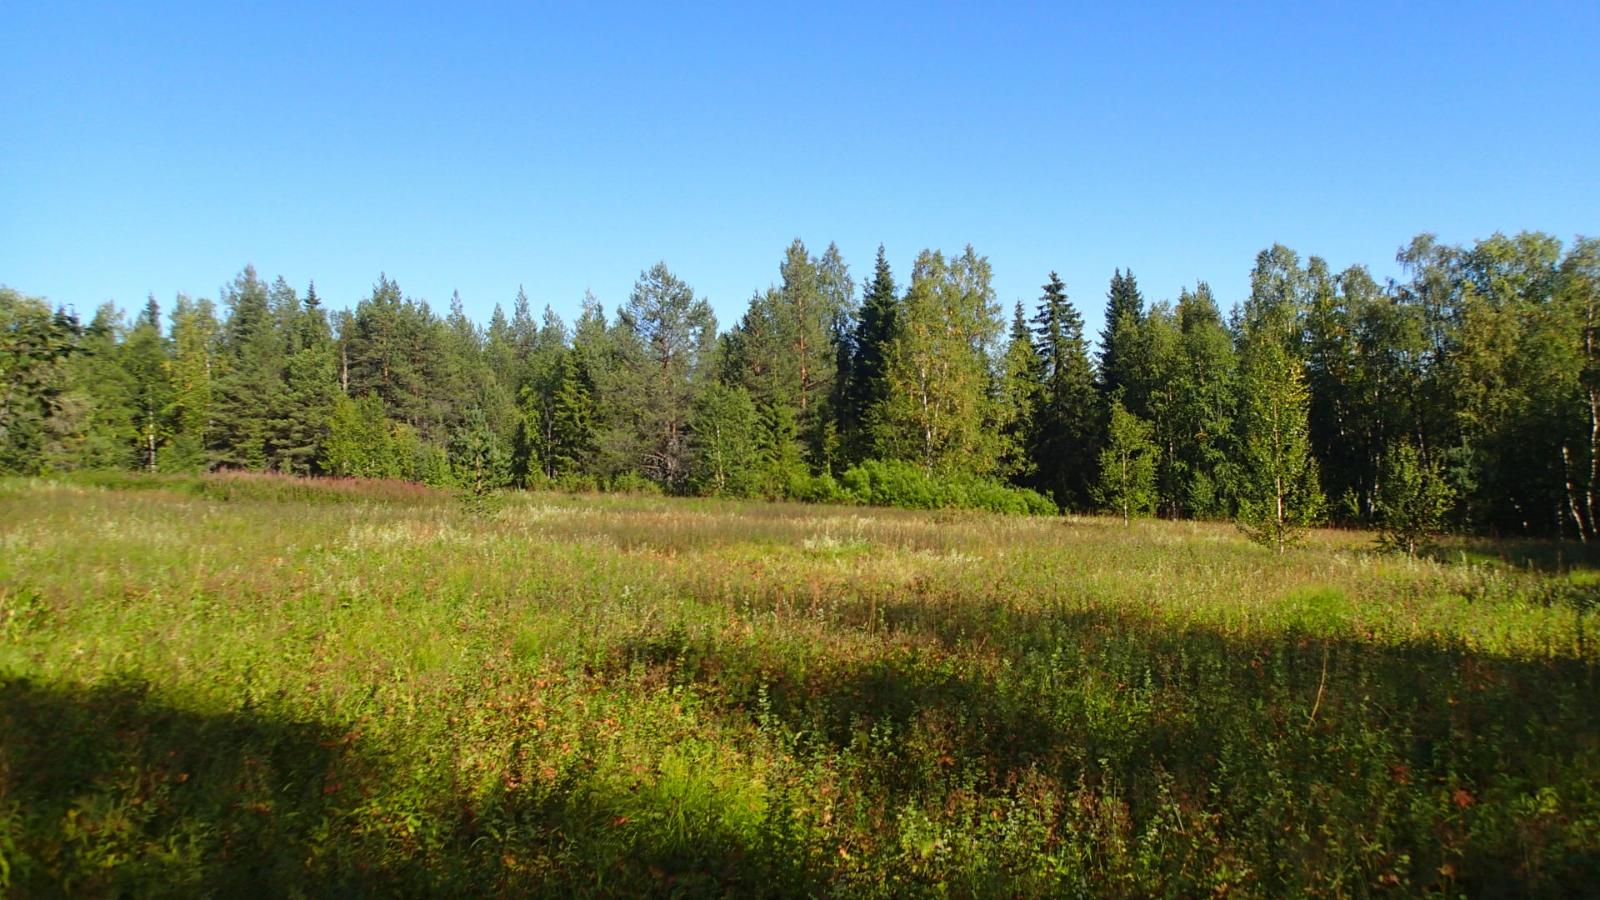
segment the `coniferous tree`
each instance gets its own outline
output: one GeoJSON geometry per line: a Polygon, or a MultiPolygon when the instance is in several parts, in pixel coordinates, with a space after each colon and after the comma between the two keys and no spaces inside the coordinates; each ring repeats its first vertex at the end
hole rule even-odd
{"type": "MultiPolygon", "coordinates": [[[[1136,397],[1141,418],[1151,425],[1151,441],[1154,445],[1155,512],[1176,518],[1182,509],[1185,491],[1184,470],[1180,462],[1180,450],[1188,435],[1184,430],[1182,413],[1186,399],[1182,395],[1186,365],[1183,337],[1176,312],[1166,302],[1151,305],[1141,323],[1138,343],[1138,376],[1131,394],[1136,397]]],[[[1124,405],[1131,412],[1132,404],[1124,405]]]]}
{"type": "Polygon", "coordinates": [[[1181,338],[1181,365],[1174,390],[1173,431],[1178,437],[1174,479],[1182,510],[1191,517],[1218,518],[1231,515],[1236,504],[1238,476],[1236,430],[1238,411],[1237,361],[1232,337],[1224,326],[1208,285],[1202,281],[1193,292],[1183,291],[1176,310],[1181,338]]]}
{"type": "Polygon", "coordinates": [[[551,408],[551,424],[546,461],[546,472],[549,477],[556,478],[577,474],[594,449],[596,415],[593,383],[583,356],[575,349],[567,352],[562,358],[551,408]]]}
{"type": "Polygon", "coordinates": [[[82,414],[71,409],[68,359],[80,351],[81,325],[77,319],[63,310],[52,311],[42,299],[27,297],[10,288],[0,287],[0,471],[34,474],[68,462],[81,449],[75,446],[81,433],[82,414]]]}
{"type": "Polygon", "coordinates": [[[1090,500],[1101,437],[1099,400],[1080,315],[1070,301],[1062,280],[1052,271],[1033,319],[1037,350],[1041,359],[1043,388],[1037,410],[1032,457],[1038,467],[1035,484],[1064,507],[1086,507],[1090,500]]]}
{"type": "Polygon", "coordinates": [[[513,305],[513,310],[509,328],[509,335],[516,362],[515,382],[512,386],[513,390],[519,393],[527,376],[526,367],[536,344],[538,333],[538,326],[532,312],[531,301],[520,284],[513,305]]]}
{"type": "Polygon", "coordinates": [[[212,457],[221,467],[263,469],[274,460],[276,448],[272,445],[274,412],[281,407],[285,353],[269,290],[248,265],[224,292],[223,298],[228,314],[221,333],[221,372],[215,380],[215,415],[210,435],[212,457]]]}
{"type": "Polygon", "coordinates": [[[765,414],[768,419],[794,422],[794,437],[802,460],[814,468],[826,468],[836,443],[833,405],[838,367],[841,324],[853,303],[853,285],[841,256],[832,244],[822,259],[813,258],[798,238],[790,246],[780,267],[781,285],[754,297],[746,314],[722,342],[721,378],[748,389],[759,409],[777,408],[765,414]]]}
{"type": "Polygon", "coordinates": [[[705,370],[717,326],[709,304],[660,262],[641,274],[627,303],[619,313],[615,339],[623,363],[617,400],[629,413],[612,434],[613,447],[621,450],[635,468],[668,491],[682,488],[688,473],[690,420],[694,391],[705,370]]]}
{"type": "Polygon", "coordinates": [[[1001,361],[1000,392],[1000,433],[1003,439],[1000,472],[1019,484],[1030,484],[1038,464],[1031,452],[1036,445],[1037,413],[1044,386],[1043,363],[1034,344],[1032,332],[1020,300],[1015,305],[1007,349],[1001,361]]]}
{"type": "Polygon", "coordinates": [[[848,364],[853,352],[853,323],[857,310],[854,279],[836,244],[831,242],[816,264],[823,312],[829,319],[827,330],[830,359],[820,361],[825,368],[826,396],[816,412],[811,430],[813,464],[826,474],[843,461],[845,435],[841,425],[848,383],[848,364]]]}
{"type": "Polygon", "coordinates": [[[322,443],[327,436],[335,402],[340,395],[336,368],[335,347],[323,324],[316,323],[322,312],[313,303],[315,296],[308,292],[300,330],[300,347],[286,362],[278,439],[279,466],[290,473],[305,474],[315,470],[322,443]]]}
{"type": "Polygon", "coordinates": [[[80,445],[77,449],[76,465],[91,469],[116,469],[139,468],[143,462],[141,432],[136,399],[137,386],[126,362],[119,339],[125,340],[122,312],[109,302],[100,307],[78,338],[77,350],[65,360],[64,377],[72,389],[63,394],[63,406],[84,406],[80,445]]]}
{"type": "Polygon", "coordinates": [[[873,455],[914,460],[923,470],[960,477],[1000,474],[1048,490],[1068,506],[1090,503],[1108,434],[1103,391],[1115,383],[1125,412],[1150,424],[1159,511],[1172,515],[1252,517],[1263,510],[1260,474],[1274,469],[1269,406],[1284,404],[1270,389],[1301,384],[1311,449],[1301,457],[1350,521],[1375,522],[1389,509],[1399,444],[1409,446],[1459,495],[1454,524],[1594,539],[1600,486],[1600,251],[1592,240],[1565,249],[1549,235],[1524,233],[1450,247],[1422,234],[1399,253],[1406,279],[1381,287],[1359,266],[1337,273],[1278,244],[1257,256],[1249,295],[1226,327],[1205,286],[1145,309],[1131,274],[1115,273],[1100,377],[1092,372],[1076,313],[1054,277],[1029,335],[1016,318],[1003,348],[985,262],[971,252],[951,262],[925,253],[905,299],[897,298],[883,254],[860,306],[836,246],[814,258],[796,241],[780,266],[781,284],[761,294],[714,353],[702,328],[693,366],[664,359],[635,319],[609,327],[591,300],[571,334],[550,310],[536,326],[524,291],[513,320],[498,311],[482,333],[455,298],[442,318],[383,277],[354,311],[324,311],[313,284],[301,302],[281,277],[268,286],[248,268],[224,290],[227,315],[220,323],[210,303],[179,297],[166,338],[153,303],[131,319],[107,305],[85,326],[7,293],[12,382],[6,385],[0,467],[33,471],[94,466],[189,471],[217,465],[305,472],[340,467],[362,420],[383,464],[360,464],[361,470],[453,484],[449,450],[480,415],[501,448],[516,442],[518,483],[648,473],[667,488],[819,497],[808,474],[873,455]],[[721,421],[707,392],[713,376],[752,400],[749,482],[703,481],[699,422],[721,421]],[[49,353],[27,366],[29,339],[43,333],[49,353]]]}
{"type": "Polygon", "coordinates": [[[482,409],[476,407],[468,412],[463,423],[452,435],[449,446],[449,463],[454,482],[471,498],[482,498],[510,484],[509,457],[489,423],[482,409]]]}
{"type": "Polygon", "coordinates": [[[1107,397],[1132,390],[1139,375],[1136,345],[1144,315],[1144,301],[1132,272],[1124,273],[1119,268],[1114,274],[1108,291],[1104,327],[1101,334],[1101,348],[1099,373],[1102,392],[1107,397]]]}
{"type": "Polygon", "coordinates": [[[872,436],[873,426],[868,414],[883,401],[887,388],[884,380],[886,352],[895,332],[899,297],[884,248],[880,243],[876,259],[873,277],[866,288],[850,341],[848,386],[841,412],[841,429],[844,433],[847,458],[858,461],[878,455],[872,436]]]}

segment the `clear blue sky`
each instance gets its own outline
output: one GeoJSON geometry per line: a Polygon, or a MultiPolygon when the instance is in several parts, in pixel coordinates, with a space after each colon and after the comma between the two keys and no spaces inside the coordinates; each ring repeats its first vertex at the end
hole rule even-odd
{"type": "Polygon", "coordinates": [[[480,322],[497,301],[509,305],[519,285],[569,318],[587,287],[614,310],[642,268],[661,258],[713,303],[726,328],[754,290],[772,283],[783,248],[797,235],[819,251],[834,239],[862,281],[881,241],[902,280],[917,249],[974,247],[991,258],[1001,301],[1032,300],[1053,268],[1095,328],[1113,267],[1132,268],[1150,300],[1206,278],[1227,304],[1243,295],[1254,253],[1273,242],[1392,275],[1394,250],[1419,230],[1462,242],[1500,230],[1543,229],[1563,238],[1600,232],[1600,2],[1221,5],[1210,11],[1174,6],[930,4],[500,5],[187,4],[14,2],[0,6],[0,282],[87,311],[107,298],[131,308],[151,291],[166,305],[177,290],[210,297],[247,262],[300,288],[312,277],[330,304],[353,305],[383,270],[441,310],[455,288],[480,322]]]}

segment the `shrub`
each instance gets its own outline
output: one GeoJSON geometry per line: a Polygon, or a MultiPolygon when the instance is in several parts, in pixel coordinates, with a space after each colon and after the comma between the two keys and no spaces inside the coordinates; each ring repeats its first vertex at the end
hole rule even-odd
{"type": "Polygon", "coordinates": [[[634,471],[627,471],[611,477],[608,487],[609,491],[617,493],[630,494],[659,495],[663,493],[661,486],[657,483],[634,471]]]}
{"type": "Polygon", "coordinates": [[[1426,540],[1441,531],[1454,501],[1454,492],[1436,463],[1424,459],[1412,445],[1402,442],[1390,447],[1379,482],[1375,506],[1379,520],[1379,544],[1384,548],[1414,556],[1426,540]]]}
{"type": "Polygon", "coordinates": [[[934,476],[913,464],[901,461],[869,460],[847,470],[840,478],[840,490],[853,501],[868,505],[921,509],[974,509],[1005,513],[1035,515],[1055,515],[1058,510],[1053,502],[1038,492],[971,475],[934,476]]]}

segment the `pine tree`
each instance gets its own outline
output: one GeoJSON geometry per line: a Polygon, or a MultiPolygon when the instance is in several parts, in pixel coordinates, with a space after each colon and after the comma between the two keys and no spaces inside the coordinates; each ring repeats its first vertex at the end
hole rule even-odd
{"type": "Polygon", "coordinates": [[[448,439],[452,424],[452,405],[449,401],[449,355],[444,348],[446,329],[425,303],[405,298],[396,282],[381,274],[369,297],[359,302],[350,321],[344,349],[348,367],[347,395],[358,396],[374,393],[384,402],[387,417],[416,429],[422,441],[440,445],[448,439]]]}
{"type": "Polygon", "coordinates": [[[1100,453],[1100,477],[1095,497],[1104,506],[1120,514],[1126,526],[1133,516],[1148,514],[1154,510],[1157,498],[1156,485],[1156,463],[1158,449],[1151,439],[1153,432],[1151,424],[1130,413],[1118,398],[1113,398],[1105,448],[1100,453]]]}
{"type": "Polygon", "coordinates": [[[704,375],[716,329],[715,318],[708,303],[660,262],[643,272],[620,315],[616,337],[626,370],[619,402],[631,412],[631,421],[620,421],[620,432],[614,434],[614,446],[623,451],[637,469],[669,491],[683,488],[688,473],[690,417],[696,382],[704,375]]]}

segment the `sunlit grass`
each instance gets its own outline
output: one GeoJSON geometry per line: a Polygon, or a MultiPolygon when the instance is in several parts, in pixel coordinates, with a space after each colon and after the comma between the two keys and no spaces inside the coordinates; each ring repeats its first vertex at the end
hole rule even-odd
{"type": "Polygon", "coordinates": [[[1322,532],[1283,558],[1245,543],[1228,524],[1020,517],[633,497],[522,494],[483,514],[413,488],[253,477],[0,482],[0,875],[17,892],[511,893],[1163,894],[1574,891],[1600,876],[1600,701],[1591,608],[1600,575],[1571,554],[1540,545],[1450,544],[1432,561],[1381,556],[1363,533],[1322,532]]]}

